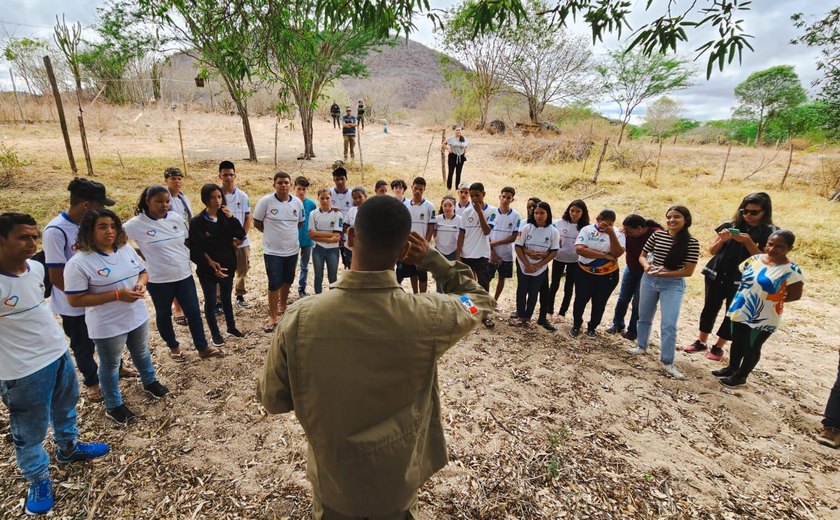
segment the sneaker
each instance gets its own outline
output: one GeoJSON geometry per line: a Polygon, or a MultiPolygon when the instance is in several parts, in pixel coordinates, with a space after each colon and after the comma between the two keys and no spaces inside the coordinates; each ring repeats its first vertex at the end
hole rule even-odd
{"type": "Polygon", "coordinates": [[[824,426],[821,430],[816,440],[821,444],[832,448],[836,448],[840,447],[840,429],[829,426],[824,426]]]}
{"type": "Polygon", "coordinates": [[[641,355],[646,354],[647,350],[638,346],[628,349],[626,349],[625,352],[631,355],[641,355]]]}
{"type": "Polygon", "coordinates": [[[555,332],[558,328],[552,324],[546,319],[542,319],[537,321],[537,324],[550,332],[555,332]]]}
{"type": "Polygon", "coordinates": [[[498,305],[493,309],[498,313],[502,313],[504,312],[504,308],[499,305],[498,305]]]}
{"type": "Polygon", "coordinates": [[[677,370],[673,364],[664,364],[664,362],[661,366],[661,371],[665,374],[675,379],[682,380],[686,377],[682,373],[677,370]]]}
{"type": "Polygon", "coordinates": [[[159,399],[165,396],[169,393],[169,389],[158,381],[155,381],[147,385],[144,386],[144,391],[154,399],[159,399]]]}
{"type": "Polygon", "coordinates": [[[509,318],[513,319],[517,319],[518,317],[518,312],[515,310],[509,314],[509,318]]]}
{"type": "Polygon", "coordinates": [[[88,461],[105,455],[110,452],[110,448],[108,444],[100,443],[90,443],[76,442],[73,451],[68,455],[64,455],[61,449],[57,450],[56,455],[57,461],[62,464],[79,461],[88,461]]]}
{"type": "Polygon", "coordinates": [[[746,378],[733,376],[726,377],[719,379],[720,383],[726,386],[733,387],[740,386],[746,384],[746,378]]]}
{"type": "Polygon", "coordinates": [[[247,335],[235,328],[227,329],[227,333],[232,336],[239,338],[243,338],[247,335]]]}
{"type": "Polygon", "coordinates": [[[236,301],[237,306],[241,308],[246,308],[250,307],[250,303],[246,302],[243,296],[237,296],[236,301]]]}
{"type": "Polygon", "coordinates": [[[614,325],[613,325],[607,329],[605,333],[612,334],[623,334],[624,330],[623,328],[619,328],[614,325]]]}
{"type": "Polygon", "coordinates": [[[637,339],[637,335],[634,333],[626,332],[621,334],[623,338],[624,338],[630,341],[634,341],[637,339]]]}
{"type": "Polygon", "coordinates": [[[723,349],[714,345],[707,354],[707,359],[715,361],[720,361],[723,356],[723,349]]]}
{"type": "Polygon", "coordinates": [[[219,334],[211,334],[211,338],[213,346],[222,346],[226,343],[225,342],[224,338],[219,334]]]}
{"type": "Polygon", "coordinates": [[[726,368],[711,371],[712,375],[719,378],[732,376],[735,372],[735,371],[730,369],[729,367],[724,367],[726,368]]]}
{"type": "Polygon", "coordinates": [[[706,344],[696,339],[693,343],[683,348],[683,351],[689,353],[697,352],[706,350],[708,348],[706,344]]]}
{"type": "Polygon", "coordinates": [[[29,489],[25,504],[25,512],[29,515],[42,515],[51,511],[54,505],[54,497],[52,487],[52,481],[49,479],[45,479],[38,482],[31,483],[29,489]]]}
{"type": "Polygon", "coordinates": [[[587,330],[586,333],[585,333],[588,338],[593,339],[597,337],[597,334],[595,330],[587,330]]]}
{"type": "Polygon", "coordinates": [[[136,416],[124,403],[116,408],[106,409],[105,415],[112,420],[119,424],[126,424],[130,422],[136,418],[136,416]]]}
{"type": "Polygon", "coordinates": [[[493,329],[495,326],[495,324],[491,317],[486,317],[482,322],[487,329],[493,329]]]}
{"type": "Polygon", "coordinates": [[[580,330],[579,328],[573,328],[569,330],[569,335],[574,338],[579,336],[581,331],[580,330]]]}

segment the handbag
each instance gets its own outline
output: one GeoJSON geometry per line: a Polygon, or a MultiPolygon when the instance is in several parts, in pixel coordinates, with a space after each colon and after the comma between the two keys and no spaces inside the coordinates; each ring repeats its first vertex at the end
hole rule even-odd
{"type": "Polygon", "coordinates": [[[719,251],[719,253],[713,256],[702,270],[702,274],[710,281],[715,281],[718,276],[718,271],[721,264],[721,260],[722,256],[719,251]]]}

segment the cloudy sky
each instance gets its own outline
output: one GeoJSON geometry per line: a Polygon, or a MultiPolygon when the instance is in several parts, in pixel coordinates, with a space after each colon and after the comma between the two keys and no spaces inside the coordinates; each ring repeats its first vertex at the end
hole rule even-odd
{"type": "MultiPolygon", "coordinates": [[[[776,65],[789,64],[794,66],[805,87],[811,90],[811,82],[819,76],[815,64],[819,52],[800,45],[792,45],[788,42],[799,33],[789,20],[792,12],[801,11],[812,18],[822,17],[830,7],[831,1],[793,0],[754,0],[749,11],[743,13],[745,31],[754,36],[751,42],[756,52],[745,52],[743,65],[733,64],[722,73],[716,70],[710,81],[705,79],[705,56],[696,61],[698,72],[694,86],[671,96],[683,102],[688,116],[699,120],[728,118],[735,103],[732,90],[751,73],[776,65]]],[[[49,36],[57,14],[65,13],[68,22],[79,21],[85,26],[91,25],[96,19],[96,9],[103,1],[57,0],[2,0],[3,8],[0,12],[0,42],[10,36],[49,36]]],[[[635,8],[629,22],[635,28],[658,15],[667,5],[666,0],[656,0],[649,13],[644,10],[647,0],[634,0],[635,8]]],[[[430,22],[424,17],[417,17],[418,30],[411,38],[431,47],[436,47],[435,36],[430,22]]],[[[692,44],[678,50],[683,55],[694,59],[693,49],[710,38],[712,32],[689,33],[692,44]]],[[[615,36],[608,35],[603,43],[594,44],[593,51],[599,57],[620,44],[615,36]]],[[[11,89],[8,65],[0,60],[0,89],[11,89]]],[[[617,107],[605,101],[597,107],[606,115],[617,115],[617,107]]],[[[580,22],[570,25],[571,32],[589,35],[588,28],[580,22]]],[[[445,8],[456,2],[450,0],[431,0],[432,8],[445,8]]],[[[685,0],[675,2],[677,6],[690,4],[685,0]]],[[[700,0],[697,5],[708,4],[709,0],[700,0]]]]}

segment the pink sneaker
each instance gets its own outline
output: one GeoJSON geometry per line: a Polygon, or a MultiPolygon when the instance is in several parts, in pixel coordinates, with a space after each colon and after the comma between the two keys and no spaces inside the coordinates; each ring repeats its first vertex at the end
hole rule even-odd
{"type": "Polygon", "coordinates": [[[714,361],[720,361],[723,356],[723,349],[719,348],[720,347],[713,346],[707,354],[707,358],[714,361]]]}
{"type": "Polygon", "coordinates": [[[707,345],[696,339],[693,343],[687,346],[682,349],[684,352],[691,353],[702,351],[707,349],[707,345]]]}

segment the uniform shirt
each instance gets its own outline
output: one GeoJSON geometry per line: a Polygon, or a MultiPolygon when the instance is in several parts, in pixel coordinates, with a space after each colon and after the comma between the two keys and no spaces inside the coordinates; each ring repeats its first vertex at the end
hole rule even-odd
{"type": "MultiPolygon", "coordinates": [[[[514,209],[510,208],[507,214],[501,212],[501,209],[496,209],[493,227],[489,237],[490,242],[494,241],[507,239],[518,234],[521,224],[521,218],[518,212],[514,209]]],[[[494,246],[493,249],[501,261],[512,261],[514,254],[514,244],[512,242],[508,244],[494,246]]]]}
{"type": "MultiPolygon", "coordinates": [[[[82,252],[74,256],[65,267],[65,286],[67,294],[97,294],[110,293],[122,289],[133,289],[137,284],[139,274],[146,270],[144,264],[132,247],[124,246],[117,251],[110,254],[98,252],[82,252]]],[[[101,339],[110,338],[131,332],[146,322],[149,316],[144,300],[139,299],[133,302],[114,301],[86,308],[85,320],[91,339],[101,339]]]]}
{"type": "Polygon", "coordinates": [[[345,136],[355,137],[356,133],[356,128],[354,127],[346,128],[342,125],[346,123],[356,124],[356,117],[352,115],[345,115],[341,116],[342,130],[342,134],[345,136]]]}
{"type": "Polygon", "coordinates": [[[183,217],[184,221],[188,223],[194,215],[194,213],[189,199],[182,190],[177,197],[171,195],[170,206],[170,211],[173,211],[179,214],[183,217]]]}
{"type": "Polygon", "coordinates": [[[253,214],[253,218],[263,222],[264,229],[263,244],[265,254],[276,256],[287,257],[295,255],[299,252],[298,223],[302,223],[305,219],[303,204],[300,199],[292,195],[285,201],[281,201],[274,192],[261,198],[257,205],[253,214]]]}
{"type": "Polygon", "coordinates": [[[298,229],[299,239],[299,244],[301,248],[314,246],[314,241],[310,238],[308,233],[309,229],[309,216],[313,210],[315,210],[317,206],[313,200],[309,198],[304,198],[302,202],[304,209],[304,224],[298,229]]]}
{"type": "MultiPolygon", "coordinates": [[[[559,248],[559,231],[555,226],[549,225],[542,227],[538,227],[530,223],[526,223],[519,234],[516,241],[516,246],[522,247],[537,252],[546,252],[557,251],[559,248]]],[[[535,272],[531,273],[525,271],[523,262],[517,257],[518,264],[523,273],[527,276],[538,276],[547,270],[548,264],[544,265],[535,272]]],[[[538,263],[540,259],[533,258],[526,256],[529,263],[534,264],[538,263]]]]}
{"type": "Polygon", "coordinates": [[[350,517],[377,517],[408,509],[409,502],[422,484],[447,462],[436,367],[437,359],[475,327],[483,317],[493,311],[494,301],[474,280],[466,264],[446,261],[440,253],[431,249],[417,267],[428,270],[443,287],[444,293],[407,294],[398,284],[394,270],[366,272],[349,270],[324,294],[297,302],[284,313],[270,347],[263,372],[257,382],[257,397],[270,413],[284,413],[294,410],[309,443],[309,478],[328,507],[350,517]]]}
{"type": "MultiPolygon", "coordinates": [[[[326,232],[342,232],[344,222],[340,212],[329,211],[323,211],[318,207],[309,215],[309,229],[313,231],[326,232]]],[[[338,243],[333,243],[321,242],[315,239],[315,244],[323,248],[332,249],[340,247],[338,243]]]]}
{"type": "Polygon", "coordinates": [[[334,187],[330,189],[331,202],[332,206],[340,210],[343,218],[346,222],[349,211],[353,207],[352,192],[348,187],[344,193],[338,193],[334,187]]]}
{"type": "Polygon", "coordinates": [[[435,206],[425,199],[422,200],[420,204],[415,204],[413,199],[409,199],[405,204],[409,211],[412,219],[411,230],[416,232],[421,236],[425,238],[428,232],[429,225],[435,225],[435,206]]]}
{"type": "MultiPolygon", "coordinates": [[[[579,234],[575,242],[576,245],[581,244],[594,250],[606,253],[610,251],[611,240],[609,235],[598,230],[596,224],[591,224],[581,229],[579,234]]],[[[578,262],[581,269],[590,274],[601,275],[610,274],[618,269],[618,265],[617,260],[613,259],[597,258],[587,258],[582,256],[578,256],[578,262]]],[[[624,247],[626,242],[625,235],[616,228],[614,231],[620,245],[624,247]]]]}
{"type": "MultiPolygon", "coordinates": [[[[358,211],[358,206],[355,206],[350,209],[347,216],[347,220],[344,223],[347,227],[348,230],[354,226],[355,221],[358,211]]],[[[346,248],[352,251],[354,248],[345,243],[346,248]]]]}
{"type": "Polygon", "coordinates": [[[136,242],[145,259],[150,283],[166,283],[180,281],[192,276],[192,271],[190,261],[190,252],[185,243],[188,237],[188,231],[185,222],[180,214],[170,211],[161,219],[153,219],[143,212],[125,223],[124,228],[128,237],[136,242]]]}
{"type": "MultiPolygon", "coordinates": [[[[479,217],[474,208],[470,206],[462,213],[460,228],[465,234],[461,253],[461,257],[473,259],[480,258],[490,258],[490,254],[489,235],[485,235],[479,221],[479,217]]],[[[496,208],[485,203],[483,210],[486,222],[490,227],[492,232],[494,224],[496,208]]]]}
{"type": "Polygon", "coordinates": [[[578,224],[569,222],[561,218],[553,223],[554,227],[558,229],[560,244],[559,249],[554,261],[566,263],[576,263],[578,260],[578,255],[575,249],[575,242],[579,233],[578,224]]]}
{"type": "Polygon", "coordinates": [[[0,272],[0,328],[3,332],[0,336],[0,381],[13,381],[35,373],[67,353],[67,342],[64,338],[64,332],[55,320],[44,296],[44,266],[33,260],[26,260],[27,271],[20,275],[0,272]]]}
{"type": "MultiPolygon", "coordinates": [[[[42,232],[42,242],[45,255],[45,267],[64,267],[67,262],[75,253],[75,244],[79,228],[79,225],[72,221],[66,213],[62,213],[49,222],[42,232]]],[[[73,307],[68,303],[64,292],[53,284],[50,300],[50,307],[54,313],[64,316],[81,316],[85,314],[85,309],[73,307]]]]}
{"type": "MultiPolygon", "coordinates": [[[[665,267],[665,261],[674,243],[674,238],[667,231],[659,230],[651,235],[643,247],[643,254],[653,253],[653,259],[652,264],[661,267],[665,267]]],[[[696,238],[690,237],[686,255],[681,264],[678,264],[675,270],[683,269],[687,263],[695,264],[698,262],[700,251],[699,243],[696,238]]]]}
{"type": "Polygon", "coordinates": [[[728,311],[727,315],[732,322],[738,322],[761,331],[774,332],[779,325],[784,307],[784,303],[788,286],[800,282],[804,282],[804,275],[796,263],[772,266],[767,265],[762,261],[763,253],[749,258],[740,265],[742,275],[738,290],[728,311]]]}
{"type": "Polygon", "coordinates": [[[438,251],[445,255],[449,255],[457,250],[457,243],[460,227],[461,217],[454,214],[452,219],[448,219],[443,215],[438,215],[435,224],[436,228],[435,245],[438,251]]]}
{"type": "Polygon", "coordinates": [[[461,205],[460,207],[460,201],[457,201],[455,205],[455,211],[456,215],[461,216],[462,216],[464,211],[472,205],[471,202],[468,201],[466,206],[462,207],[461,205]]]}
{"type": "MultiPolygon", "coordinates": [[[[244,228],[246,215],[251,214],[250,201],[247,193],[235,187],[233,193],[229,194],[225,193],[226,205],[234,216],[244,228]]],[[[239,247],[242,248],[251,246],[246,234],[246,236],[239,247]]]]}

